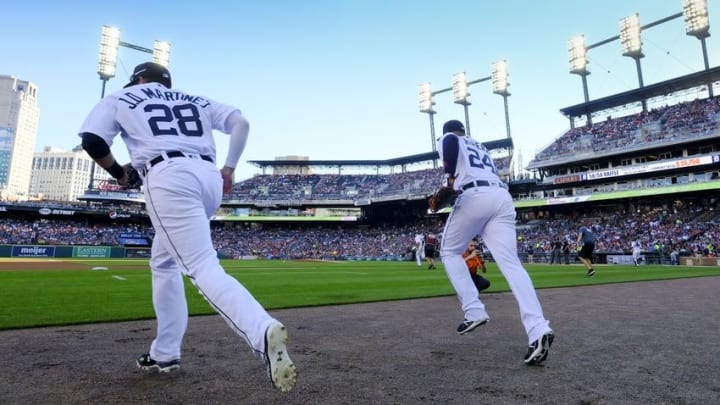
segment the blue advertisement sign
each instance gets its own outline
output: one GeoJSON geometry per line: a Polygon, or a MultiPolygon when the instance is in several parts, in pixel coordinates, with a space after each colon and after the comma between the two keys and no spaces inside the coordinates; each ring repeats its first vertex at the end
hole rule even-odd
{"type": "Polygon", "coordinates": [[[13,246],[11,256],[14,257],[54,257],[55,253],[55,246],[13,246]]]}

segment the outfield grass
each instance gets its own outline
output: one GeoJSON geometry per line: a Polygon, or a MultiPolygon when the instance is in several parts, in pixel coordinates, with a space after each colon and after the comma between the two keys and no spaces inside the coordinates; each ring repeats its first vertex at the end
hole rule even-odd
{"type": "MultiPolygon", "coordinates": [[[[78,270],[32,270],[0,271],[0,283],[3,292],[0,297],[0,329],[147,319],[154,318],[151,300],[150,272],[144,260],[77,261],[78,270]],[[94,266],[107,266],[108,270],[88,270],[94,266]],[[134,265],[137,269],[121,270],[116,267],[134,265]]],[[[418,268],[414,262],[316,262],[274,261],[222,261],[228,273],[240,280],[267,309],[273,309],[392,300],[451,295],[455,293],[440,265],[438,271],[428,271],[425,266],[418,268]]],[[[598,266],[596,276],[592,279],[585,277],[585,269],[579,265],[565,265],[553,266],[536,264],[526,265],[537,288],[561,287],[720,275],[720,269],[715,267],[651,266],[598,266]]],[[[191,315],[215,313],[186,279],[186,291],[191,315]]],[[[494,264],[489,264],[486,276],[493,283],[488,293],[508,291],[507,284],[494,264]]],[[[48,261],[48,269],[54,265],[48,261]]]]}

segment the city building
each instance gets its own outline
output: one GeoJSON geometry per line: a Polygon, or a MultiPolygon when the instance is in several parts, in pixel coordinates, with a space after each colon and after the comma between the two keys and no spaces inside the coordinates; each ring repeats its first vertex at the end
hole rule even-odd
{"type": "MultiPolygon", "coordinates": [[[[90,169],[92,160],[79,144],[71,151],[66,151],[46,145],[42,152],[35,152],[32,161],[32,173],[30,185],[30,193],[32,197],[46,200],[67,201],[74,201],[86,191],[90,178],[90,169]]],[[[95,180],[102,184],[111,178],[105,170],[95,170],[95,180]]]]}
{"type": "Polygon", "coordinates": [[[5,75],[0,75],[0,195],[1,199],[20,200],[26,200],[29,192],[33,151],[35,146],[39,117],[38,98],[38,90],[35,85],[27,81],[20,80],[13,76],[5,75]]]}

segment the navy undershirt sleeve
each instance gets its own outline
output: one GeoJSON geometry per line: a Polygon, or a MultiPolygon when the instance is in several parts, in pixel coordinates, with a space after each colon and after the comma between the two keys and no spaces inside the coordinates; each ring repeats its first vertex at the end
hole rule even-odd
{"type": "Polygon", "coordinates": [[[443,158],[444,172],[450,176],[454,176],[456,172],[458,154],[459,150],[459,143],[458,138],[455,134],[451,136],[445,136],[443,140],[443,158]]]}
{"type": "Polygon", "coordinates": [[[107,156],[110,152],[109,146],[104,139],[97,135],[89,132],[82,133],[82,146],[85,151],[94,159],[101,158],[107,156]]]}

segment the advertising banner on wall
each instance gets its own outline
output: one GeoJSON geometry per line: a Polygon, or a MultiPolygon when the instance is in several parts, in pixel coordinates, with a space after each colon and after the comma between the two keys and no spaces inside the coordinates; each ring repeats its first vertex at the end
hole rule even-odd
{"type": "Polygon", "coordinates": [[[11,256],[14,257],[54,257],[55,250],[55,246],[13,246],[11,256]]]}
{"type": "Polygon", "coordinates": [[[137,248],[139,249],[126,249],[125,254],[127,258],[149,258],[151,254],[151,250],[149,248],[147,249],[137,248]]]}
{"type": "Polygon", "coordinates": [[[74,246],[73,249],[72,257],[87,258],[106,258],[110,257],[111,249],[110,247],[96,246],[74,246]]]}

